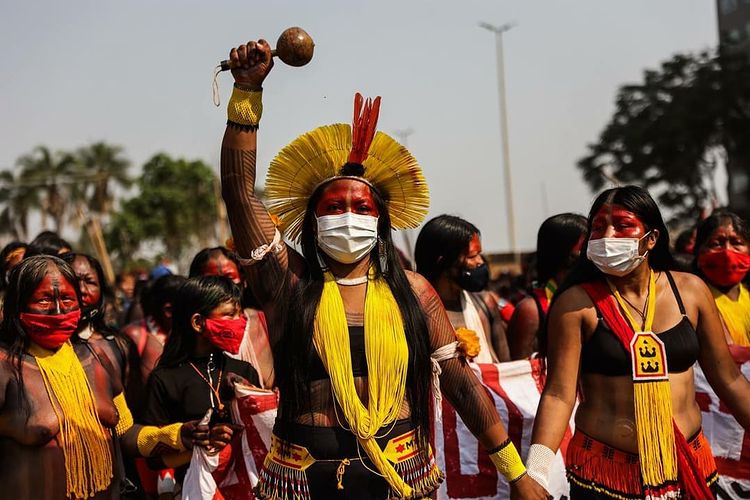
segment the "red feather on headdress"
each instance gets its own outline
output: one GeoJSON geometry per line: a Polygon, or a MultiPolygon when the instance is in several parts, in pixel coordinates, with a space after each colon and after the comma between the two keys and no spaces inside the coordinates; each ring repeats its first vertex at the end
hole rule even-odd
{"type": "Polygon", "coordinates": [[[352,149],[349,156],[348,161],[352,163],[362,164],[368,155],[369,149],[375,134],[379,114],[380,102],[380,95],[373,100],[369,98],[365,101],[361,93],[356,93],[354,103],[354,113],[352,125],[352,149]]]}

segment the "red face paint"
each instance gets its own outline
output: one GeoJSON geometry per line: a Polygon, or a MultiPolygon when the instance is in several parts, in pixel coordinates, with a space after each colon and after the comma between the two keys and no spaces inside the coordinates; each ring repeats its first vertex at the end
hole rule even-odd
{"type": "Polygon", "coordinates": [[[79,286],[81,293],[81,299],[83,307],[98,305],[101,299],[101,286],[96,270],[92,267],[87,258],[79,256],[73,260],[72,267],[79,281],[79,286]]]}
{"type": "Polygon", "coordinates": [[[67,313],[79,309],[78,298],[74,285],[68,282],[57,269],[51,269],[40,283],[35,291],[33,292],[25,306],[27,312],[38,314],[54,314],[67,313]]]}
{"type": "Polygon", "coordinates": [[[351,212],[357,214],[378,217],[379,213],[370,188],[367,184],[353,179],[342,179],[332,182],[324,188],[324,191],[315,208],[315,215],[319,217],[329,215],[338,215],[347,212],[351,212]]]}
{"type": "Polygon", "coordinates": [[[647,232],[645,226],[640,220],[636,214],[619,205],[613,204],[604,204],[594,216],[592,221],[591,232],[588,239],[593,240],[603,238],[642,238],[647,232]]]}
{"type": "Polygon", "coordinates": [[[485,263],[481,254],[482,250],[481,240],[479,234],[475,233],[470,241],[466,250],[460,258],[462,265],[465,269],[473,269],[485,263]]]}
{"type": "Polygon", "coordinates": [[[203,276],[222,276],[230,279],[234,283],[238,285],[241,284],[241,279],[239,270],[234,262],[226,258],[226,256],[218,252],[216,255],[212,255],[207,262],[203,270],[203,276]]]}
{"type": "Polygon", "coordinates": [[[730,250],[741,253],[750,253],[750,247],[745,239],[737,233],[733,226],[729,224],[717,228],[711,235],[701,248],[699,253],[716,252],[723,250],[730,250]]]}
{"type": "Polygon", "coordinates": [[[45,314],[21,313],[19,319],[24,330],[32,341],[36,344],[48,350],[56,350],[62,346],[72,335],[77,329],[80,318],[80,310],[76,309],[67,313],[55,314],[45,314]]]}
{"type": "Polygon", "coordinates": [[[50,268],[31,296],[26,304],[26,311],[20,314],[19,319],[24,329],[34,343],[47,349],[55,350],[68,340],[77,328],[80,317],[78,298],[74,285],[67,281],[57,268],[50,268]]]}

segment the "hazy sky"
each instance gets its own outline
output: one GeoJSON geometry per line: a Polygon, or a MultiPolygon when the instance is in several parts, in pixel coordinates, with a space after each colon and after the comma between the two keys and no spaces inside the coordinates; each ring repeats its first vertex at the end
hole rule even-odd
{"type": "MultiPolygon", "coordinates": [[[[350,121],[353,93],[383,96],[379,129],[387,133],[412,128],[407,144],[424,169],[432,194],[431,217],[446,212],[463,216],[481,228],[485,251],[502,251],[508,249],[501,164],[497,80],[494,35],[477,27],[478,20],[498,24],[514,21],[519,25],[504,35],[511,160],[519,245],[526,250],[534,247],[537,227],[546,216],[565,211],[586,212],[593,198],[574,165],[611,116],[617,86],[640,80],[644,68],[653,68],[676,52],[706,50],[718,41],[714,0],[579,0],[573,1],[485,0],[439,1],[413,0],[365,2],[336,0],[226,2],[222,1],[16,1],[0,0],[0,169],[14,166],[16,158],[39,144],[70,149],[100,140],[123,145],[136,170],[155,152],[206,160],[218,168],[218,152],[227,113],[211,104],[211,72],[217,61],[225,58],[231,46],[262,37],[274,42],[284,28],[296,25],[305,28],[316,41],[315,57],[308,66],[293,69],[278,62],[266,83],[259,143],[259,179],[263,179],[271,156],[296,136],[321,124],[350,121]]],[[[222,102],[229,97],[231,76],[221,75],[222,102]]]]}

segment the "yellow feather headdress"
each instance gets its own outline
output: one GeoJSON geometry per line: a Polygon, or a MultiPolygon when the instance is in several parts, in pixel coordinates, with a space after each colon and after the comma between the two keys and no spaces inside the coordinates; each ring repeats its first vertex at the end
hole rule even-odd
{"type": "Polygon", "coordinates": [[[416,160],[407,149],[385,133],[375,131],[380,98],[363,104],[361,94],[356,94],[355,99],[355,110],[353,124],[335,124],[319,127],[302,135],[283,148],[271,162],[266,181],[266,193],[269,211],[280,220],[279,226],[289,239],[297,241],[300,237],[302,224],[309,199],[318,187],[339,177],[352,178],[340,175],[341,168],[348,162],[361,163],[364,168],[363,180],[375,188],[386,201],[393,229],[416,228],[424,219],[429,209],[429,190],[421,169],[416,160]]]}

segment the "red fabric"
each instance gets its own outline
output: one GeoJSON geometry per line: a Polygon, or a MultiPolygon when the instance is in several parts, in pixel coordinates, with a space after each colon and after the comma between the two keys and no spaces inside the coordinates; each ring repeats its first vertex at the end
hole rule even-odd
{"type": "MultiPolygon", "coordinates": [[[[626,351],[630,354],[630,342],[635,333],[620,312],[618,305],[609,288],[603,281],[597,282],[585,283],[581,285],[587,293],[608,326],[622,343],[626,351]]],[[[678,462],[678,475],[682,490],[687,494],[687,498],[714,498],[703,480],[695,480],[700,474],[695,462],[689,455],[689,446],[685,438],[672,420],[675,431],[675,440],[678,462]]]]}
{"type": "Polygon", "coordinates": [[[27,334],[34,343],[48,350],[58,350],[72,335],[76,331],[81,314],[79,309],[66,313],[52,314],[21,313],[19,317],[20,323],[27,334]]]}
{"type": "Polygon", "coordinates": [[[545,288],[535,288],[531,291],[537,299],[539,303],[544,314],[548,314],[549,305],[549,301],[548,301],[545,288]]]}
{"type": "Polygon", "coordinates": [[[508,302],[504,306],[500,308],[499,312],[502,319],[507,322],[511,322],[510,321],[515,309],[515,307],[512,303],[508,302]]]}
{"type": "Polygon", "coordinates": [[[673,421],[675,441],[677,447],[678,473],[680,483],[683,489],[683,494],[685,498],[694,499],[713,499],[714,497],[706,483],[706,479],[701,472],[701,469],[690,450],[690,446],[678,427],[673,421]]]}
{"type": "Polygon", "coordinates": [[[207,318],[205,322],[205,327],[203,336],[218,348],[232,354],[237,354],[239,350],[247,324],[246,316],[242,315],[237,319],[214,318],[207,318]]]}

